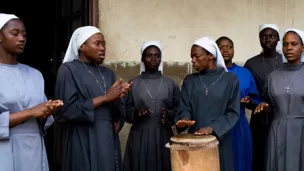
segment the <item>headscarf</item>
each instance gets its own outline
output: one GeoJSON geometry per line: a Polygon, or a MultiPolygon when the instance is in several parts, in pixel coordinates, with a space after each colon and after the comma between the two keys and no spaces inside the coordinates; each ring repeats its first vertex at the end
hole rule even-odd
{"type": "Polygon", "coordinates": [[[20,19],[18,17],[12,14],[10,14],[0,13],[0,31],[2,29],[5,24],[9,21],[13,19],[20,19]]]}
{"type": "Polygon", "coordinates": [[[224,59],[216,43],[212,38],[208,37],[204,37],[195,41],[193,45],[197,45],[203,48],[212,54],[215,58],[216,66],[222,68],[224,68],[227,73],[228,71],[225,64],[224,59]]]}
{"type": "MultiPolygon", "coordinates": [[[[144,41],[141,48],[141,59],[143,54],[143,53],[145,49],[151,46],[156,46],[158,49],[159,47],[159,49],[161,53],[161,59],[163,56],[163,49],[161,44],[160,41],[144,41]]],[[[140,75],[143,72],[145,72],[145,66],[143,62],[141,60],[140,65],[140,75]]],[[[162,72],[163,74],[163,61],[161,61],[160,66],[159,64],[158,70],[162,72]]]]}
{"type": "Polygon", "coordinates": [[[71,38],[64,58],[63,63],[72,61],[75,59],[79,59],[79,56],[78,51],[81,45],[88,39],[93,35],[97,33],[101,33],[99,29],[93,26],[84,26],[79,28],[74,31],[71,38]]]}
{"type": "MultiPolygon", "coordinates": [[[[292,28],[291,28],[289,29],[288,29],[284,32],[283,37],[284,38],[287,33],[292,31],[293,32],[297,33],[301,39],[304,44],[304,32],[300,30],[292,28]]],[[[283,57],[283,63],[287,63],[287,60],[283,52],[282,51],[281,49],[282,59],[283,57]]],[[[302,51],[301,62],[304,62],[304,54],[302,51]]]]}
{"type": "Polygon", "coordinates": [[[280,30],[278,26],[279,25],[273,24],[261,24],[259,27],[259,33],[265,29],[268,28],[270,28],[276,31],[277,31],[278,35],[279,35],[279,39],[280,39],[278,43],[277,42],[276,51],[280,53],[281,53],[282,49],[281,43],[280,30]]]}

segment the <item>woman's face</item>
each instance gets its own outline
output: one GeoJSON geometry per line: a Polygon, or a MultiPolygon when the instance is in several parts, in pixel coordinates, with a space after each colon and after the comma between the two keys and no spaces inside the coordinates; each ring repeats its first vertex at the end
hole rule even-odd
{"type": "Polygon", "coordinates": [[[144,63],[146,71],[157,71],[159,66],[161,62],[161,52],[159,48],[155,46],[148,46],[144,51],[142,55],[142,62],[144,63]]]}
{"type": "Polygon", "coordinates": [[[214,56],[206,50],[203,48],[199,46],[195,45],[193,45],[191,49],[191,55],[193,68],[197,71],[201,71],[208,68],[210,61],[214,60],[214,56]]]}
{"type": "Polygon", "coordinates": [[[284,36],[283,41],[283,52],[289,64],[290,63],[301,63],[301,58],[303,51],[304,53],[304,48],[303,43],[300,37],[297,33],[293,32],[289,32],[284,36]]]}
{"type": "Polygon", "coordinates": [[[105,42],[103,34],[99,33],[97,33],[93,35],[88,39],[81,45],[80,50],[88,60],[94,63],[98,64],[102,64],[105,59],[105,50],[106,50],[105,46],[105,42]]]}
{"type": "Polygon", "coordinates": [[[232,42],[227,39],[222,39],[219,43],[218,45],[222,55],[225,61],[231,61],[234,55],[234,48],[232,42]]]}
{"type": "Polygon", "coordinates": [[[25,27],[22,21],[18,19],[11,19],[13,20],[8,21],[3,27],[0,32],[0,43],[3,48],[8,52],[14,54],[19,54],[23,53],[26,41],[26,32],[25,27]]]}

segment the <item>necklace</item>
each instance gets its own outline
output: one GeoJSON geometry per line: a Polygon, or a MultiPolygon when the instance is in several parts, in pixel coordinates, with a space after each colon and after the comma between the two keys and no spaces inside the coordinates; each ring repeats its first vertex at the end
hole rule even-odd
{"type": "MultiPolygon", "coordinates": [[[[295,78],[300,72],[299,71],[295,74],[294,75],[289,83],[291,84],[287,84],[289,85],[285,87],[286,93],[289,94],[291,89],[290,85],[292,84],[295,78]]],[[[285,72],[284,73],[284,77],[287,78],[285,72]]]]}
{"type": "MultiPolygon", "coordinates": [[[[267,79],[269,75],[269,73],[267,71],[267,69],[265,65],[265,60],[264,62],[265,58],[263,53],[262,56],[263,54],[263,59],[262,57],[263,61],[263,63],[262,61],[264,69],[267,79]]],[[[270,73],[276,69],[277,64],[277,60],[278,58],[276,54],[276,57],[275,64],[273,69],[270,73]]]]}
{"type": "Polygon", "coordinates": [[[142,83],[143,83],[144,86],[147,92],[152,100],[152,103],[155,103],[156,102],[156,98],[161,87],[163,82],[163,77],[162,75],[161,81],[155,96],[154,99],[150,92],[143,80],[144,79],[140,78],[142,83]]]}
{"type": "Polygon", "coordinates": [[[102,77],[104,85],[102,86],[105,88],[102,88],[100,83],[96,77],[87,67],[83,61],[81,61],[90,74],[94,77],[99,86],[101,90],[105,95],[106,91],[106,83],[103,75],[100,71],[98,66],[95,67],[97,68],[99,72],[102,77]]]}
{"type": "Polygon", "coordinates": [[[25,81],[23,72],[20,69],[20,64],[17,65],[17,66],[22,78],[23,84],[24,88],[25,86],[25,91],[24,93],[15,86],[8,75],[6,70],[2,67],[1,67],[4,74],[11,86],[18,91],[20,97],[24,96],[23,103],[22,105],[24,109],[26,106],[26,102],[28,98],[28,91],[26,87],[26,81],[25,81]]]}
{"type": "Polygon", "coordinates": [[[208,87],[206,87],[199,74],[198,76],[201,82],[205,88],[206,97],[208,94],[208,89],[212,87],[225,73],[224,71],[217,79],[218,80],[216,80],[208,87]]]}

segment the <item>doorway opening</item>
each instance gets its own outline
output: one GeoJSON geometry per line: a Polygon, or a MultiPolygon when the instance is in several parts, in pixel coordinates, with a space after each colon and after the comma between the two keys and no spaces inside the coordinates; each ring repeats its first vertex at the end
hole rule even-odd
{"type": "MultiPolygon", "coordinates": [[[[45,92],[48,99],[54,99],[54,93],[57,71],[61,64],[71,36],[74,30],[80,26],[91,25],[97,26],[98,16],[97,17],[98,0],[53,0],[43,1],[33,0],[29,1],[23,0],[9,0],[0,5],[0,13],[7,13],[14,14],[20,18],[24,22],[27,32],[27,40],[24,53],[18,57],[18,62],[26,64],[39,70],[43,74],[45,82],[45,92]]],[[[59,130],[60,126],[55,124],[49,128],[45,137],[45,142],[49,163],[50,171],[61,171],[62,151],[62,134],[59,130]]]]}

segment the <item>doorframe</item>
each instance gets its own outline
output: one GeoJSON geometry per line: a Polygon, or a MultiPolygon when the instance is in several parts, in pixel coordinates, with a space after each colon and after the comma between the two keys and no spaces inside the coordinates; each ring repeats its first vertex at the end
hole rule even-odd
{"type": "MultiPolygon", "coordinates": [[[[50,148],[50,149],[54,151],[49,151],[49,153],[53,153],[50,155],[49,162],[51,171],[56,171],[61,170],[63,160],[64,150],[63,144],[61,144],[62,140],[63,142],[64,134],[59,131],[57,131],[61,129],[62,124],[55,124],[57,125],[53,125],[53,127],[51,131],[52,135],[49,136],[52,137],[48,140],[52,141],[50,148]]],[[[99,12],[98,14],[99,6],[99,0],[82,0],[86,3],[86,7],[87,13],[83,15],[85,16],[83,17],[87,17],[85,23],[87,25],[89,25],[94,26],[98,28],[99,24],[99,12]]],[[[61,48],[57,49],[55,49],[55,54],[53,58],[52,64],[53,68],[53,73],[56,74],[55,77],[56,79],[59,66],[62,64],[61,53],[61,48]]],[[[56,44],[57,40],[55,40],[56,44]]],[[[58,19],[57,22],[59,21],[58,19]]]]}
{"type": "Polygon", "coordinates": [[[91,9],[89,10],[91,14],[90,17],[91,15],[91,20],[90,18],[91,23],[89,23],[93,26],[98,27],[99,25],[99,0],[90,0],[91,6],[90,4],[91,9]]]}

